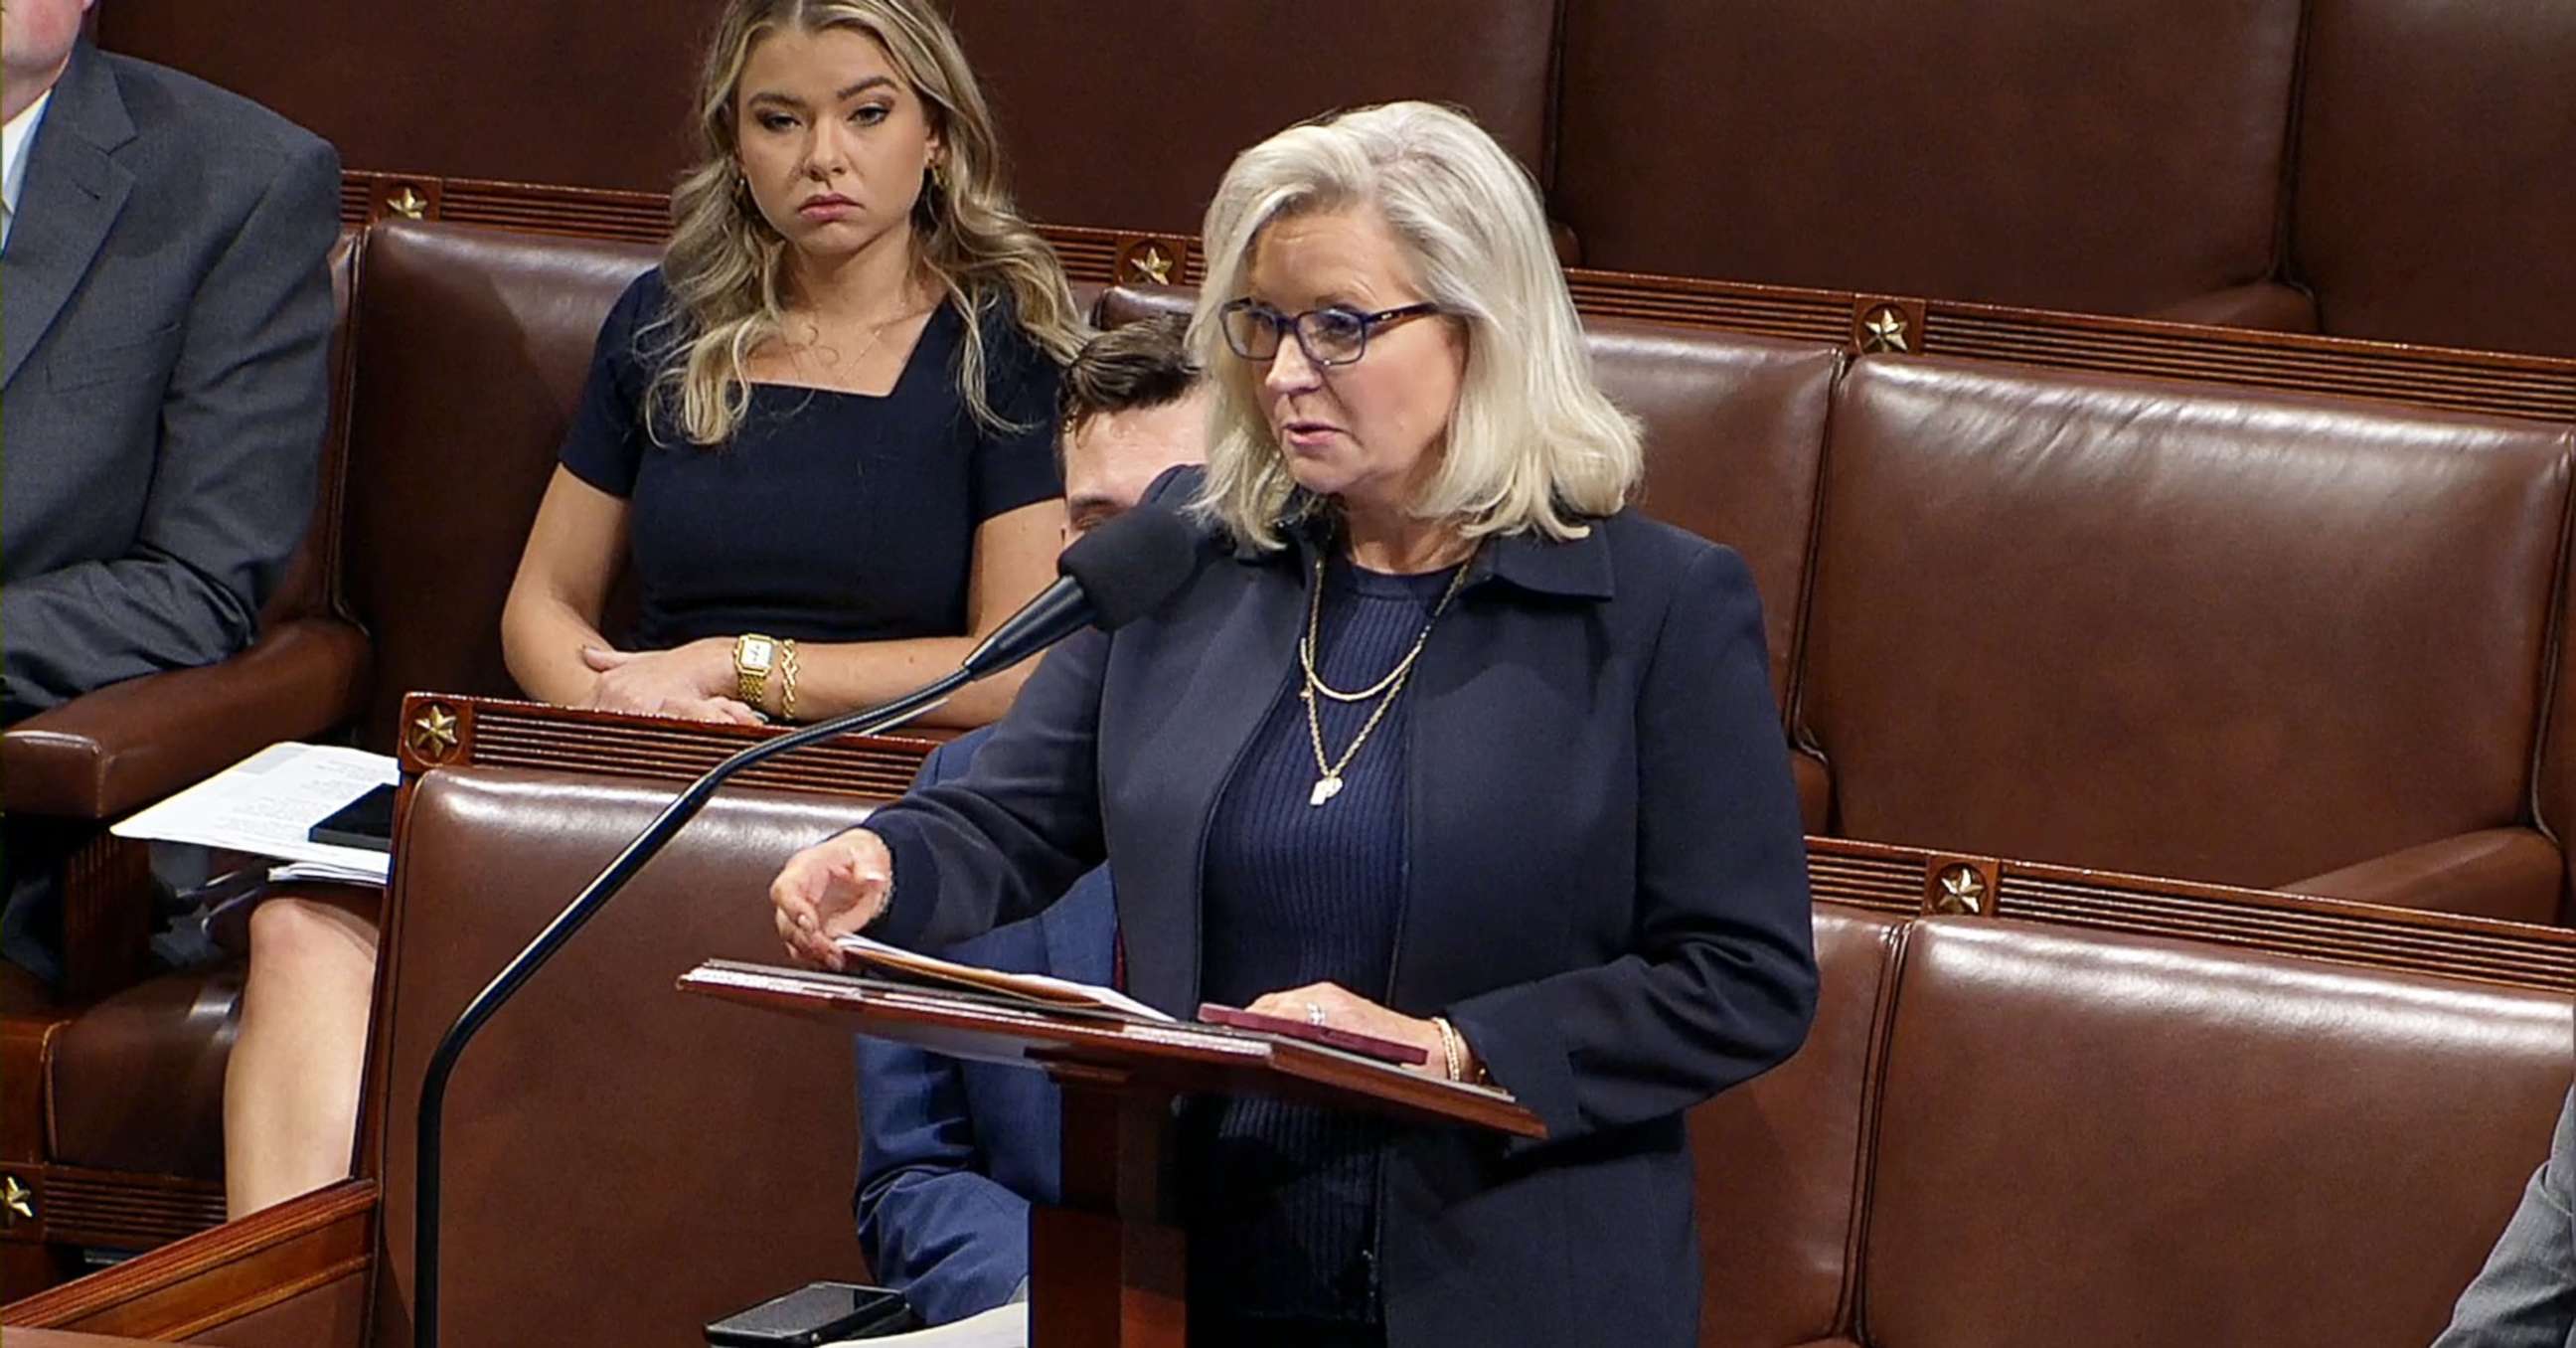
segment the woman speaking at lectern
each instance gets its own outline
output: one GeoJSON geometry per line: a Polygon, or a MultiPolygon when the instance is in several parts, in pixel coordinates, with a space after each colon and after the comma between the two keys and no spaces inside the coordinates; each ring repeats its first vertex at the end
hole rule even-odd
{"type": "Polygon", "coordinates": [[[966,776],[917,793],[790,860],[772,887],[779,932],[798,957],[838,968],[830,936],[859,928],[900,945],[928,949],[1036,911],[1105,856],[1114,874],[1130,994],[1182,1017],[1209,1000],[1418,1044],[1432,1074],[1493,1081],[1545,1122],[1548,1141],[1521,1144],[1248,1097],[1192,1100],[1177,1124],[1193,1338],[1216,1344],[1695,1344],[1699,1276],[1683,1110],[1780,1062],[1804,1039],[1815,992],[1805,859],[1751,577],[1735,553],[1641,516],[1626,503],[1642,472],[1638,429],[1598,391],[1530,179],[1463,115],[1421,103],[1355,110],[1280,133],[1237,158],[1204,225],[1209,266],[1190,341],[1219,388],[1208,468],[1162,482],[1157,500],[1204,523],[1203,566],[1170,606],[1111,635],[1081,632],[1045,659],[966,776]]]}

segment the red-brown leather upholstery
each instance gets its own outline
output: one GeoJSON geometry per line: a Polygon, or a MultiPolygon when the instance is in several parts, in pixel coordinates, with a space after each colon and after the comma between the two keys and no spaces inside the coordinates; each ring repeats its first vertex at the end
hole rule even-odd
{"type": "Polygon", "coordinates": [[[2567,295],[2576,294],[2576,195],[2567,169],[2576,157],[2576,6],[2503,0],[2312,0],[2305,53],[2290,263],[2297,278],[2315,289],[2323,330],[2340,335],[2576,356],[2576,327],[2566,319],[2567,295]]]}
{"type": "Polygon", "coordinates": [[[2300,21],[2299,0],[2211,0],[2180,16],[2167,0],[2021,0],[1968,4],[1889,0],[1717,5],[1698,0],[1567,0],[1555,209],[1575,230],[1589,266],[2141,314],[2272,275],[2300,21]]]}
{"type": "MultiPolygon", "coordinates": [[[[1836,834],[2271,888],[2456,835],[2531,825],[2527,796],[2575,434],[2563,426],[1933,360],[1861,359],[1836,391],[1799,722],[1832,768],[1836,834]]],[[[2523,866],[2498,915],[2553,921],[2560,880],[2523,866]]]]}
{"type": "Polygon", "coordinates": [[[1861,1342],[1893,1348],[2059,1348],[2073,1344],[2417,1348],[2437,1333],[2542,1159],[2570,1077],[2571,1023],[2568,997],[2349,968],[2152,938],[1980,920],[1928,919],[1909,931],[1878,1098],[1858,1310],[1861,1342]]]}
{"type": "Polygon", "coordinates": [[[1790,1060],[1748,1085],[1692,1110],[1690,1124],[1697,1175],[1697,1216],[1703,1261],[1701,1339],[1708,1345],[1790,1344],[1821,1335],[1848,1321],[1848,1287],[1857,1254],[1854,1244],[1868,1122],[1875,1111],[1880,1061],[1905,919],[1830,903],[1816,905],[1815,938],[1821,981],[1817,1015],[1806,1044],[1790,1060]]]}
{"type": "Polygon", "coordinates": [[[372,228],[357,311],[355,396],[352,401],[342,602],[374,642],[375,670],[359,721],[363,743],[389,748],[401,695],[422,688],[468,694],[516,695],[500,653],[499,618],[518,559],[587,373],[599,326],[626,285],[658,260],[656,250],[640,245],[540,238],[468,227],[389,223],[372,228]]]}
{"type": "MultiPolygon", "coordinates": [[[[461,1059],[448,1095],[442,1316],[454,1344],[511,1343],[541,1308],[551,1337],[566,1343],[652,1343],[688,1337],[698,1325],[815,1278],[864,1278],[849,1209],[856,1140],[851,1040],[843,1032],[677,994],[672,981],[706,957],[777,961],[765,882],[783,857],[864,817],[865,805],[847,798],[752,791],[725,793],[491,1021],[461,1059]]],[[[388,965],[369,1068],[379,1109],[360,1165],[384,1179],[383,1247],[398,1275],[377,1287],[377,1342],[407,1344],[418,1087],[431,1049],[466,1002],[669,798],[666,789],[546,773],[453,768],[426,776],[409,800],[385,935],[388,965]]]]}
{"type": "Polygon", "coordinates": [[[953,23],[1001,124],[1015,197],[1033,217],[1049,221],[1174,231],[1195,238],[1210,195],[1237,153],[1295,121],[1332,109],[1403,99],[1426,99],[1466,106],[1534,176],[1545,172],[1557,0],[1304,0],[1296,5],[1028,3],[1023,0],[954,0],[953,23]]]}

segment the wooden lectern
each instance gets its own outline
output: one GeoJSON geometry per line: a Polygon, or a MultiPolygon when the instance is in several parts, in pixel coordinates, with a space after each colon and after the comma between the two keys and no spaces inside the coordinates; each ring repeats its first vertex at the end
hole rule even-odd
{"type": "Polygon", "coordinates": [[[1415,1123],[1481,1128],[1521,1137],[1545,1136],[1537,1118],[1499,1090],[1443,1082],[1327,1047],[1275,1036],[1196,1024],[1143,1022],[1103,1012],[1058,1010],[992,996],[717,959],[681,977],[682,990],[842,1025],[852,1030],[956,1056],[1043,1069],[1063,1088],[1062,1201],[1031,1212],[1031,1341],[1034,1348],[1178,1348],[1186,1342],[1185,1248],[1166,1186],[1166,1145],[1175,1097],[1187,1094],[1264,1094],[1379,1114],[1415,1123]]]}

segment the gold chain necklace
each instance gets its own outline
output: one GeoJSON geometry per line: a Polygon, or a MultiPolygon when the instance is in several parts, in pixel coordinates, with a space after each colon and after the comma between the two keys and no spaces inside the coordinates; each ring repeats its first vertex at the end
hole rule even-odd
{"type": "Polygon", "coordinates": [[[1409,650],[1390,673],[1368,689],[1350,694],[1326,686],[1318,675],[1310,654],[1319,646],[1320,608],[1324,577],[1324,558],[1319,552],[1310,597],[1309,628],[1298,649],[1304,681],[1300,696],[1304,703],[1311,746],[1319,776],[1310,793],[1309,807],[1320,807],[1341,791],[1344,771],[1401,693],[1435,623],[1461,590],[1474,555],[1461,562],[1409,650]],[[1351,703],[1384,694],[1338,759],[1327,759],[1318,710],[1317,694],[1351,703]]]}

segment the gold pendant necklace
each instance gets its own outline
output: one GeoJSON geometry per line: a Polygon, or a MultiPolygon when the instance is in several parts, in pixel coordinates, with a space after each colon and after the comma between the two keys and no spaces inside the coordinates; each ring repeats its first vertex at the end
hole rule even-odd
{"type": "Polygon", "coordinates": [[[1359,693],[1346,693],[1326,686],[1317,673],[1311,652],[1319,648],[1320,606],[1324,577],[1324,557],[1318,553],[1310,596],[1309,628],[1298,649],[1304,685],[1299,694],[1304,703],[1311,747],[1319,775],[1309,794],[1310,809],[1322,806],[1342,791],[1344,772],[1404,688],[1434,626],[1461,589],[1475,553],[1459,564],[1447,587],[1406,654],[1389,674],[1359,693]],[[1327,758],[1317,701],[1319,695],[1351,703],[1377,697],[1378,701],[1352,741],[1337,758],[1327,758]]]}

